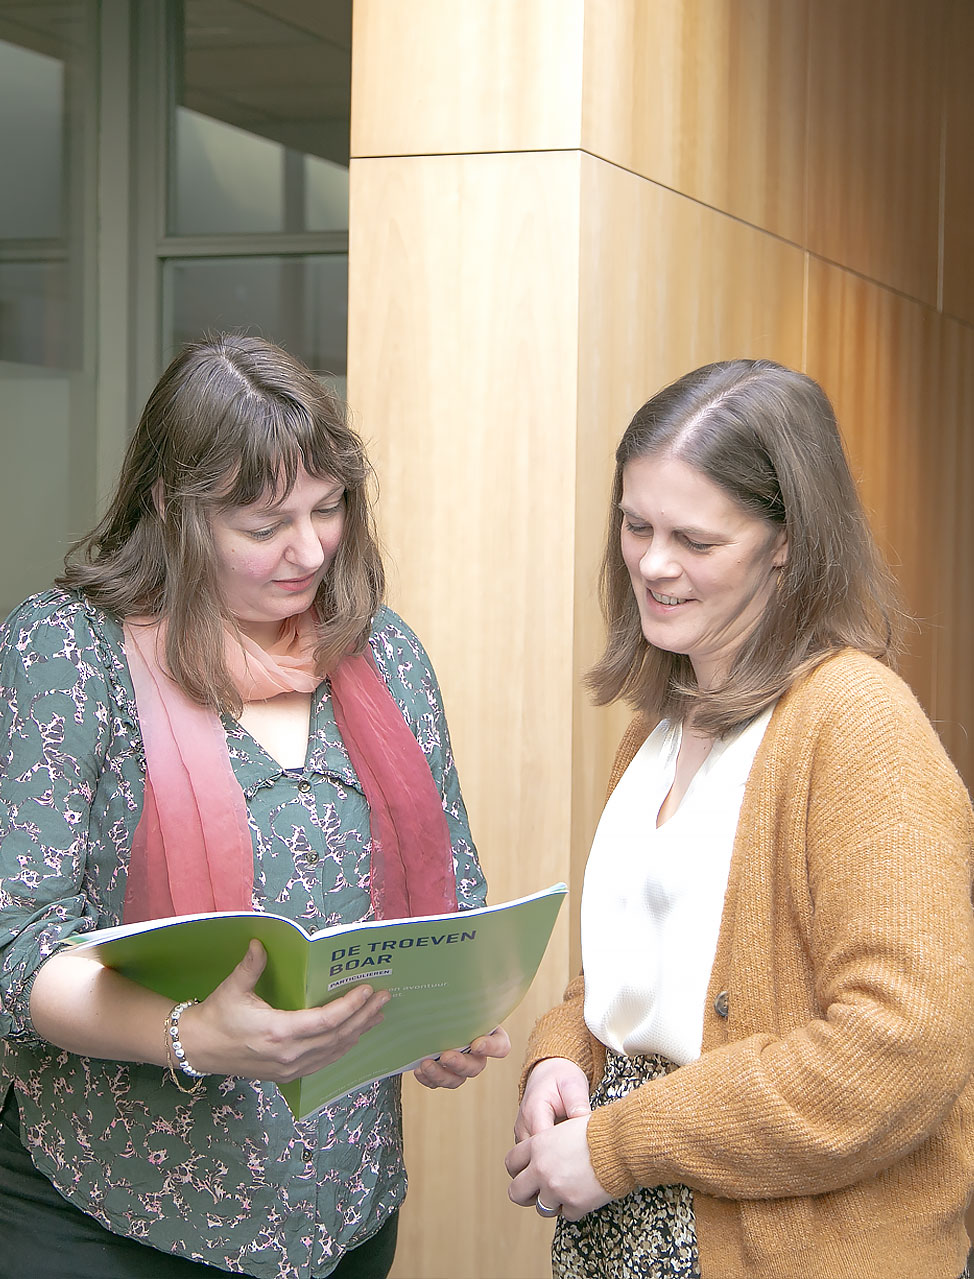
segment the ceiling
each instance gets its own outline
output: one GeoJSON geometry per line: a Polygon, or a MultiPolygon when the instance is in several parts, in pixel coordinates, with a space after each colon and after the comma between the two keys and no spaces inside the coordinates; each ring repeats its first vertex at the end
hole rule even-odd
{"type": "MultiPolygon", "coordinates": [[[[182,23],[181,64],[177,78],[177,101],[188,108],[300,150],[347,165],[350,106],[351,54],[351,0],[183,0],[172,9],[182,23]]],[[[62,59],[90,38],[92,6],[81,0],[0,0],[0,37],[62,59]]]]}

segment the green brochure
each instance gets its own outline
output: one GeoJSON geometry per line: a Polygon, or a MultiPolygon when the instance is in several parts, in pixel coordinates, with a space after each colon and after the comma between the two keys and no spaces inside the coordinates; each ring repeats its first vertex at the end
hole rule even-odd
{"type": "Polygon", "coordinates": [[[365,980],[373,989],[393,992],[381,1024],[366,1032],[348,1054],[314,1074],[280,1087],[296,1118],[304,1117],[341,1096],[372,1081],[407,1070],[425,1058],[451,1048],[461,1048],[501,1023],[525,996],[542,959],[567,887],[562,883],[512,902],[452,914],[342,925],[311,933],[287,918],[263,913],[230,912],[179,917],[99,930],[75,937],[73,946],[173,1001],[206,997],[240,961],[253,937],[262,943],[269,959],[255,992],[276,1008],[296,1009],[324,1004],[365,980]]]}

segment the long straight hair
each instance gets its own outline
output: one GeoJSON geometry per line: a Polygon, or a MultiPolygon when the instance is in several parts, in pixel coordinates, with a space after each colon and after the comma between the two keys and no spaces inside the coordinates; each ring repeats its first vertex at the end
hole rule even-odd
{"type": "Polygon", "coordinates": [[[363,651],[384,590],[384,571],[376,537],[370,494],[373,474],[358,436],[348,423],[346,405],[298,360],[265,339],[224,333],[184,347],[167,368],[149,398],[125,456],[115,494],[102,521],[70,549],[59,584],[73,588],[117,616],[150,615],[168,620],[165,660],[173,679],[197,703],[239,714],[240,699],[231,682],[224,656],[224,625],[233,621],[218,584],[211,518],[214,512],[291,492],[301,468],[314,477],[333,479],[345,485],[345,519],[340,545],[314,600],[318,626],[317,665],[322,676],[348,653],[363,651]]]}
{"type": "Polygon", "coordinates": [[[607,541],[600,578],[600,596],[607,629],[606,650],[586,678],[597,705],[622,697],[648,717],[692,718],[700,730],[720,735],[754,717],[827,656],[849,646],[891,663],[894,644],[893,620],[898,611],[891,576],[877,548],[848,465],[832,406],[822,388],[808,376],[766,360],[738,360],[708,364],[665,387],[638,410],[617,446],[607,541]],[[652,646],[644,638],[630,576],[621,552],[621,502],[625,467],[632,459],[660,455],[680,460],[717,485],[747,513],[767,523],[770,532],[785,529],[789,552],[766,610],[737,653],[721,687],[707,691],[698,688],[689,657],[652,646]]]}

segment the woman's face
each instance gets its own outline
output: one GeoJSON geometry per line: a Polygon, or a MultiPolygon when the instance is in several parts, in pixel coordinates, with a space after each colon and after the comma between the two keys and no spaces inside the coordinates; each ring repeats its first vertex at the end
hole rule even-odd
{"type": "Polygon", "coordinates": [[[341,542],[345,518],[345,489],[338,480],[314,478],[302,468],[290,493],[271,495],[251,505],[224,509],[210,517],[216,553],[217,578],[230,612],[242,631],[264,647],[278,638],[282,621],[309,608],[341,542]]]}
{"type": "Polygon", "coordinates": [[[659,649],[689,656],[700,688],[714,687],[727,672],[739,648],[758,622],[775,590],[776,569],[788,558],[785,531],[747,513],[733,498],[703,474],[682,461],[665,455],[635,458],[623,470],[621,550],[630,575],[645,639],[659,649]]]}

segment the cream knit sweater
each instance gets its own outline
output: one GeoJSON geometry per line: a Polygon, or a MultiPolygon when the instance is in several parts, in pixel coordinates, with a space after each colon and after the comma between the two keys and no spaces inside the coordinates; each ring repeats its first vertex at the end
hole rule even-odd
{"type": "MultiPolygon", "coordinates": [[[[849,650],[828,660],[780,700],[752,768],[741,812],[706,1009],[702,1057],[596,1111],[587,1129],[590,1153],[600,1184],[616,1198],[638,1185],[682,1183],[692,1186],[703,1279],[957,1279],[968,1255],[962,1215],[974,1177],[974,918],[971,902],[974,820],[967,793],[912,693],[896,675],[871,658],[849,650]]],[[[595,1083],[601,1076],[605,1052],[583,1021],[584,978],[570,984],[563,1003],[540,1020],[531,1036],[524,1074],[542,1057],[563,1056],[578,1062],[595,1083]]],[[[637,720],[619,748],[610,788],[619,778],[649,729],[637,720]]]]}

